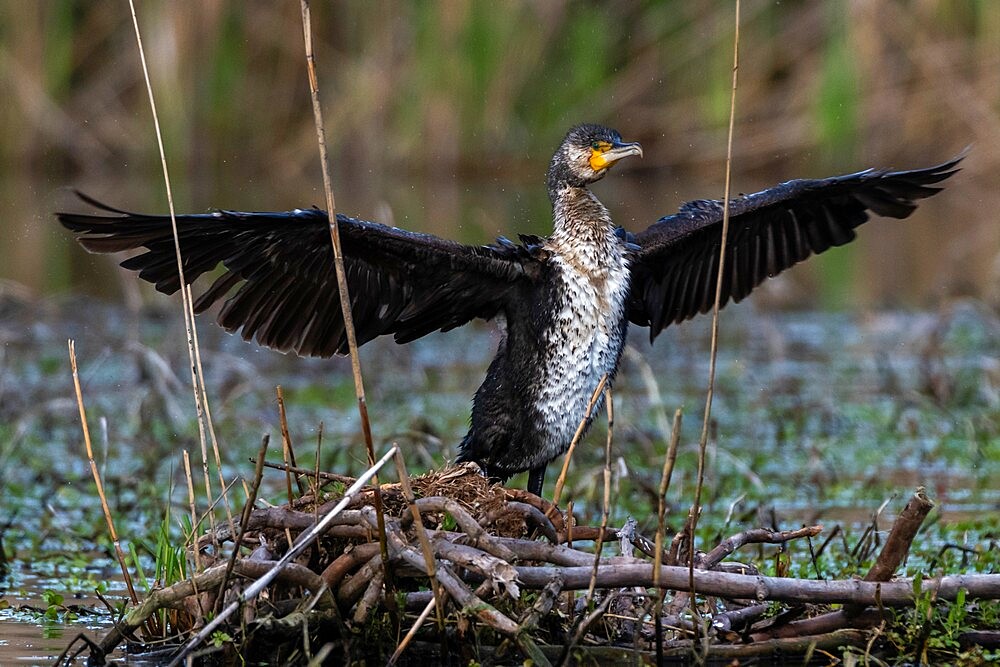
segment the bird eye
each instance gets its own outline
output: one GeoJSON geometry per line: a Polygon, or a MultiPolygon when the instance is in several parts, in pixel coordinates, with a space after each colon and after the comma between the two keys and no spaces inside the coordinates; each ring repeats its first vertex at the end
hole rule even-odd
{"type": "Polygon", "coordinates": [[[600,150],[600,142],[597,141],[593,141],[591,145],[592,149],[596,150],[600,150]]]}

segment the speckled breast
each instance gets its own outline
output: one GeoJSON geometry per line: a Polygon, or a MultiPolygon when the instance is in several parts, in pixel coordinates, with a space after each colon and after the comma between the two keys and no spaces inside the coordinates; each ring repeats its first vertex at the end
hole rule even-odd
{"type": "Polygon", "coordinates": [[[627,259],[619,243],[613,243],[603,249],[600,263],[578,253],[574,256],[556,255],[551,260],[558,269],[560,285],[556,291],[560,296],[544,339],[547,343],[546,360],[541,371],[540,393],[536,405],[544,441],[537,457],[544,461],[562,454],[568,447],[584,415],[591,396],[604,373],[613,378],[620,360],[626,334],[625,305],[629,289],[627,259]]]}

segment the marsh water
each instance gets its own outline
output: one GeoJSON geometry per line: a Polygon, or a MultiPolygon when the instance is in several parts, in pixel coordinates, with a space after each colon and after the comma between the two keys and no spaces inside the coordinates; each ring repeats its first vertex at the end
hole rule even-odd
{"type": "MultiPolygon", "coordinates": [[[[885,500],[890,500],[877,524],[884,530],[916,485],[924,485],[939,505],[910,566],[917,567],[946,543],[990,550],[1000,518],[1000,439],[996,420],[1000,409],[1000,325],[993,311],[974,301],[956,301],[934,312],[761,312],[748,303],[724,311],[704,510],[706,536],[763,524],[789,529],[811,521],[844,528],[846,551],[885,500]]],[[[119,533],[142,553],[169,505],[175,525],[187,502],[180,450],[199,458],[179,307],[166,297],[138,311],[80,296],[27,302],[7,293],[0,301],[2,445],[4,544],[9,570],[0,582],[0,665],[49,663],[78,631],[100,634],[111,618],[92,592],[99,585],[113,602],[123,596],[83,446],[67,357],[66,338],[75,339],[85,400],[98,459],[119,533]]],[[[279,443],[275,385],[284,387],[291,433],[299,459],[312,462],[322,421],[321,466],[346,475],[362,471],[364,460],[348,361],[298,359],[266,351],[226,334],[201,317],[199,331],[212,412],[223,453],[225,478],[253,473],[247,460],[266,431],[279,443]]],[[[652,345],[635,329],[614,393],[615,414],[613,522],[621,523],[631,514],[647,524],[664,445],[664,425],[677,407],[686,417],[678,467],[669,496],[671,529],[680,528],[693,490],[695,456],[708,364],[708,317],[668,330],[652,345]]],[[[363,348],[362,359],[377,446],[401,442],[412,472],[440,466],[453,457],[467,422],[469,402],[498,340],[490,325],[476,325],[401,346],[381,339],[363,348]]],[[[569,492],[581,521],[597,521],[604,423],[600,420],[575,458],[569,492]]],[[[268,502],[282,502],[284,475],[265,475],[268,502]]]]}

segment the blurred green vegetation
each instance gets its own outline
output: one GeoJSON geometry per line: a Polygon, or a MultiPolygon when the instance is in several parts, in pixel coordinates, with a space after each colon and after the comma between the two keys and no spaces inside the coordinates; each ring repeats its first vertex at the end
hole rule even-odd
{"type": "MultiPolygon", "coordinates": [[[[547,233],[550,214],[541,180],[551,151],[569,125],[589,120],[609,123],[646,147],[646,158],[599,187],[619,222],[638,229],[690,198],[721,196],[734,27],[731,0],[606,2],[445,0],[404,3],[351,0],[314,6],[316,47],[339,205],[344,212],[478,243],[518,231],[547,233]]],[[[1000,206],[992,175],[999,134],[1000,4],[986,0],[789,3],[749,0],[743,4],[734,187],[748,192],[778,181],[874,166],[917,166],[944,159],[973,142],[977,147],[946,195],[926,203],[906,225],[883,224],[864,230],[861,242],[794,273],[778,303],[814,303],[816,291],[827,305],[932,302],[954,294],[993,295],[1000,231],[986,212],[1000,206]]],[[[159,161],[127,5],[76,0],[0,1],[0,71],[7,103],[0,106],[0,274],[39,293],[102,279],[92,290],[109,292],[110,263],[84,258],[50,222],[51,210],[76,205],[67,189],[74,186],[124,207],[165,209],[159,161]]],[[[315,137],[304,69],[300,16],[297,3],[246,3],[236,0],[184,3],[153,0],[138,8],[179,208],[201,211],[211,207],[278,209],[322,202],[315,137]]]]}

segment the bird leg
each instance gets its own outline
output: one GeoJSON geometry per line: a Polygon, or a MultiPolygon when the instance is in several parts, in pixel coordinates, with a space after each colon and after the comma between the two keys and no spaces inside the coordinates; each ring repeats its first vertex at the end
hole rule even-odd
{"type": "Polygon", "coordinates": [[[541,497],[543,488],[544,480],[547,464],[542,464],[541,466],[531,469],[529,473],[529,477],[527,485],[527,491],[537,496],[541,497]]]}

